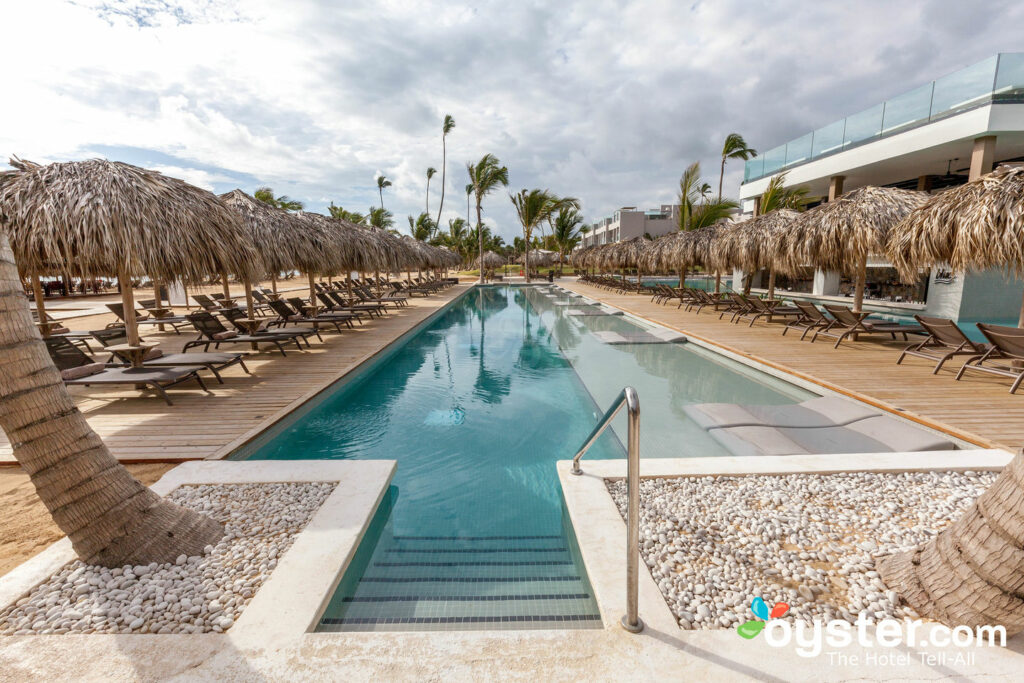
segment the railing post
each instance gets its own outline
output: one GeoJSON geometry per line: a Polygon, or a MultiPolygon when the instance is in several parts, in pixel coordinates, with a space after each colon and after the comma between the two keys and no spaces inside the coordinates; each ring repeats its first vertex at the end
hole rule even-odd
{"type": "Polygon", "coordinates": [[[624,391],[628,414],[627,453],[627,578],[626,597],[627,611],[621,622],[622,627],[632,633],[639,633],[644,627],[638,615],[639,544],[640,470],[640,413],[638,395],[633,387],[626,387],[624,391]]]}

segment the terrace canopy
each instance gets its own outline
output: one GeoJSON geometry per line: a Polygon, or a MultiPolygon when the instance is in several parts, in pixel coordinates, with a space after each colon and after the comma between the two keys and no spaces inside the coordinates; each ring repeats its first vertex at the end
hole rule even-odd
{"type": "MultiPolygon", "coordinates": [[[[968,183],[934,196],[910,213],[889,232],[886,252],[904,279],[913,279],[920,269],[947,263],[954,271],[999,268],[1018,275],[1024,274],[1024,168],[1001,166],[994,171],[968,183]]],[[[1024,328],[1024,303],[1022,303],[1018,326],[1024,328]]]]}
{"type": "MultiPolygon", "coordinates": [[[[0,174],[0,222],[7,231],[21,274],[36,276],[71,270],[118,278],[125,311],[126,336],[130,345],[140,344],[131,283],[132,277],[147,275],[155,280],[202,279],[216,273],[231,272],[249,277],[260,274],[264,266],[237,213],[225,206],[215,195],[177,179],[131,165],[99,159],[42,165],[12,158],[14,170],[0,174]]],[[[46,313],[37,290],[37,304],[42,322],[46,313]]]]}
{"type": "Polygon", "coordinates": [[[853,272],[856,277],[854,311],[861,311],[866,280],[867,261],[868,255],[883,253],[889,230],[928,199],[927,193],[901,189],[866,186],[854,190],[832,201],[818,206],[798,216],[786,230],[778,246],[779,257],[785,264],[781,269],[794,273],[799,266],[807,264],[826,269],[853,272]]]}

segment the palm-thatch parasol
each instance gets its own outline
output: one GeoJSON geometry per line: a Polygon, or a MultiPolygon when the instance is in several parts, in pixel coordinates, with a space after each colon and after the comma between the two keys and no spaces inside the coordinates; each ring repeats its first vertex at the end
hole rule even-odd
{"type": "MultiPolygon", "coordinates": [[[[136,347],[140,341],[134,311],[132,276],[148,275],[155,280],[202,279],[214,273],[232,272],[251,277],[260,273],[264,267],[238,216],[211,193],[174,178],[127,164],[99,159],[42,165],[11,159],[14,170],[0,174],[0,222],[7,231],[21,272],[34,276],[61,271],[72,264],[84,273],[117,277],[120,284],[128,343],[136,347]]],[[[40,299],[37,303],[41,322],[46,317],[40,299]]]]}
{"type": "Polygon", "coordinates": [[[929,199],[927,193],[903,189],[865,186],[845,194],[833,201],[818,206],[798,216],[789,227],[778,246],[779,259],[783,264],[782,269],[793,274],[800,265],[809,264],[821,268],[853,272],[857,276],[853,310],[861,312],[866,278],[867,259],[869,255],[883,252],[889,230],[916,208],[929,199]]]}
{"type": "MultiPolygon", "coordinates": [[[[717,270],[725,270],[731,267],[740,268],[752,274],[763,267],[768,267],[770,271],[768,293],[769,298],[774,297],[774,284],[779,242],[783,235],[790,225],[800,214],[792,209],[778,209],[723,229],[715,237],[709,253],[710,265],[717,270]]],[[[749,279],[745,292],[749,293],[749,279]]]]}
{"type": "Polygon", "coordinates": [[[569,257],[570,262],[575,269],[587,269],[593,266],[589,261],[590,255],[597,249],[597,245],[591,245],[580,248],[572,252],[569,257]]]}
{"type": "Polygon", "coordinates": [[[297,269],[307,274],[308,281],[310,305],[315,307],[317,303],[315,281],[316,275],[326,276],[357,268],[364,262],[364,258],[360,253],[360,249],[364,248],[364,241],[340,221],[313,212],[300,212],[293,215],[304,224],[298,238],[304,241],[301,251],[301,260],[296,263],[297,269]]]}
{"type": "MultiPolygon", "coordinates": [[[[506,262],[504,258],[492,251],[486,251],[483,255],[482,259],[484,269],[491,269],[503,266],[506,262]]],[[[481,259],[479,256],[474,262],[474,267],[480,268],[481,259]]]]}
{"type": "MultiPolygon", "coordinates": [[[[554,263],[558,255],[554,252],[548,250],[538,249],[531,249],[529,255],[529,262],[531,267],[541,267],[548,266],[554,263]]],[[[526,258],[525,253],[516,258],[516,263],[525,264],[526,258]]]]}
{"type": "MultiPolygon", "coordinates": [[[[888,233],[887,253],[903,278],[911,281],[920,269],[946,263],[957,272],[998,267],[1016,274],[1024,274],[1024,168],[1001,166],[993,172],[968,183],[934,196],[909,214],[888,233]]],[[[1024,304],[1022,304],[1018,326],[1024,328],[1024,304]]]]}
{"type": "MultiPolygon", "coordinates": [[[[306,263],[315,254],[302,254],[303,250],[310,250],[313,246],[310,241],[303,239],[299,233],[307,228],[297,217],[285,211],[258,200],[239,189],[220,195],[221,201],[241,216],[244,225],[248,231],[250,240],[260,251],[264,265],[273,273],[289,270],[299,269],[299,263],[306,263]]],[[[245,291],[246,303],[249,318],[253,318],[255,313],[250,281],[244,274],[242,278],[245,291]]]]}

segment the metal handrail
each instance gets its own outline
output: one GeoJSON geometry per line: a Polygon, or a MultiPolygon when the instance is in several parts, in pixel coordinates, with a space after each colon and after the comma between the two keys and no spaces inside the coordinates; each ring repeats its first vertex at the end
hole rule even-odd
{"type": "Polygon", "coordinates": [[[626,599],[627,610],[620,623],[628,632],[637,633],[644,629],[644,625],[638,614],[639,540],[639,473],[640,451],[639,447],[640,427],[640,410],[638,394],[633,387],[625,387],[606,412],[585,442],[573,458],[572,474],[580,476],[583,472],[579,464],[582,457],[596,441],[624,406],[626,406],[628,415],[627,450],[627,575],[626,599]]]}

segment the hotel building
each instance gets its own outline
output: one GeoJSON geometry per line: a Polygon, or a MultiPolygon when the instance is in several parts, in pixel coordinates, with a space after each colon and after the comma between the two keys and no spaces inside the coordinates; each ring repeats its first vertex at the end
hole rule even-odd
{"type": "MultiPolygon", "coordinates": [[[[786,186],[806,188],[810,195],[829,202],[847,191],[866,185],[897,187],[937,193],[981,176],[1002,163],[1024,163],[1024,53],[1002,53],[921,86],[773,148],[747,162],[739,194],[745,216],[757,215],[759,199],[773,175],[787,171],[786,186]]],[[[999,271],[953,273],[947,268],[935,268],[912,287],[900,284],[894,270],[881,254],[870,258],[866,308],[907,314],[920,311],[961,320],[1017,320],[1023,283],[999,271]]],[[[810,269],[800,276],[782,282],[787,294],[818,300],[847,300],[853,285],[844,274],[810,269]]],[[[756,288],[761,274],[753,275],[756,288]]]]}
{"type": "Polygon", "coordinates": [[[592,224],[588,233],[584,235],[580,247],[601,245],[645,235],[654,238],[678,230],[679,205],[661,205],[660,209],[639,210],[635,207],[623,207],[607,217],[592,224]]]}

